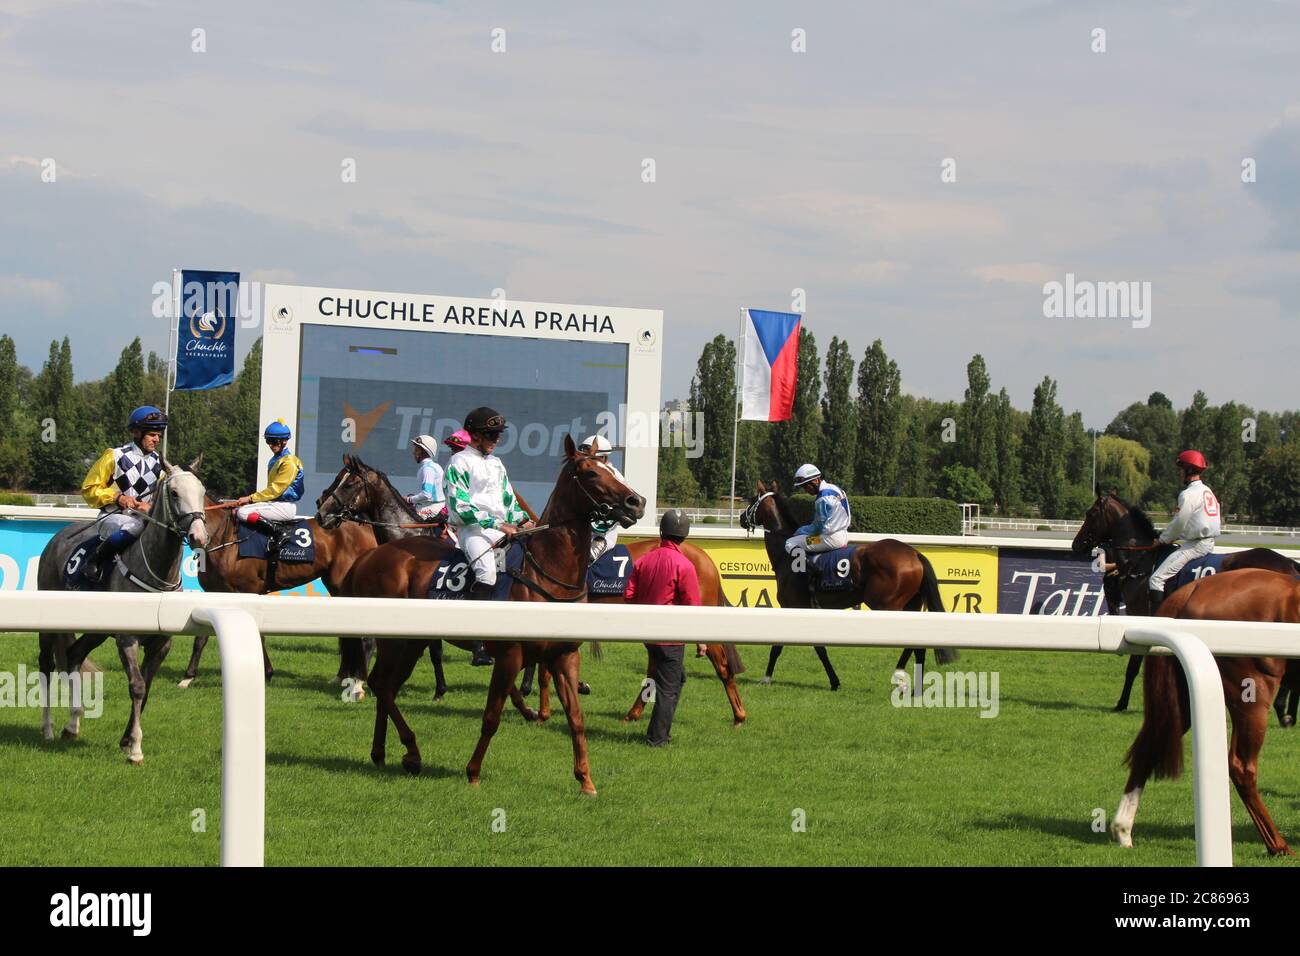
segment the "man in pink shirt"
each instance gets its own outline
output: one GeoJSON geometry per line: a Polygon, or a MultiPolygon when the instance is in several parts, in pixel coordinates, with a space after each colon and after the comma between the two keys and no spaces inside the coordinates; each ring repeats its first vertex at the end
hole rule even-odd
{"type": "MultiPolygon", "coordinates": [[[[701,602],[698,575],[692,563],[681,552],[680,545],[689,534],[690,520],[682,510],[674,509],[665,513],[660,524],[661,544],[636,562],[625,593],[625,601],[641,604],[699,606],[701,602]]],[[[646,644],[658,676],[654,682],[655,702],[647,733],[647,743],[651,746],[662,746],[671,741],[671,725],[685,679],[684,664],[684,643],[646,644]]]]}

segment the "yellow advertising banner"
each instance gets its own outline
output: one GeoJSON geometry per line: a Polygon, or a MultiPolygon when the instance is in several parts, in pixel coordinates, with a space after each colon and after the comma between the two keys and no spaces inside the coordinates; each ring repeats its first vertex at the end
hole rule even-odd
{"type": "MultiPolygon", "coordinates": [[[[994,547],[976,548],[925,545],[917,548],[932,562],[946,611],[958,613],[996,613],[998,600],[998,550],[994,547]]],[[[712,540],[701,537],[690,540],[710,555],[718,566],[722,577],[724,594],[729,606],[777,607],[775,579],[762,539],[757,537],[749,540],[712,540]]]]}

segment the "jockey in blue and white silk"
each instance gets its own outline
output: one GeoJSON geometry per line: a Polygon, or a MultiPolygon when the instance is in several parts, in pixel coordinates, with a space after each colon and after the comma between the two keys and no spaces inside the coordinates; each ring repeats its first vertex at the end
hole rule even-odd
{"type": "Polygon", "coordinates": [[[813,522],[797,529],[795,534],[785,542],[786,553],[793,555],[797,552],[814,553],[833,550],[847,545],[851,517],[847,495],[837,486],[824,480],[819,468],[811,464],[804,464],[795,472],[795,489],[805,488],[815,496],[813,522]]]}

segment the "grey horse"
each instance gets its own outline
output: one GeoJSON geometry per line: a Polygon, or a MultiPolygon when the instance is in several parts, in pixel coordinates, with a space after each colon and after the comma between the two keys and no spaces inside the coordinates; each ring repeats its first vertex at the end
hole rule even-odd
{"type": "MultiPolygon", "coordinates": [[[[207,546],[207,534],[204,521],[205,488],[191,469],[198,466],[198,459],[188,469],[164,462],[163,473],[152,497],[153,504],[141,536],[119,556],[126,575],[117,564],[106,569],[106,592],[172,591],[179,589],[183,539],[196,550],[207,546]]],[[[40,632],[39,665],[44,687],[43,735],[46,740],[54,739],[49,702],[56,663],[60,676],[81,670],[88,654],[111,636],[116,638],[119,655],[128,678],[133,710],[119,744],[131,764],[143,763],[141,717],[153,679],[171,647],[171,635],[129,635],[85,634],[78,639],[70,632],[40,632]],[[144,653],[143,667],[140,660],[141,647],[144,653]]],[[[43,549],[38,568],[38,591],[64,591],[63,568],[77,547],[88,539],[91,548],[96,540],[90,525],[76,521],[58,532],[43,549]]],[[[80,736],[81,701],[73,697],[69,722],[61,734],[66,740],[80,736]]]]}

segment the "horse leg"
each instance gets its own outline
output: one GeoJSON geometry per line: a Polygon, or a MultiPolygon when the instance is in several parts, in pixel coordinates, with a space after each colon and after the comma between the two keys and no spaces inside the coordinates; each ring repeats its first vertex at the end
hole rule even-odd
{"type": "Polygon", "coordinates": [[[526,663],[523,668],[523,677],[519,687],[521,693],[526,697],[532,694],[535,673],[537,668],[536,663],[526,663]]]}
{"type": "Polygon", "coordinates": [[[386,758],[386,738],[389,715],[387,700],[390,695],[387,689],[388,683],[386,672],[391,663],[388,641],[379,645],[379,651],[373,668],[369,673],[367,679],[376,701],[375,722],[372,740],[371,758],[373,763],[382,766],[386,758]]]}
{"type": "Polygon", "coordinates": [[[55,642],[71,643],[72,638],[71,634],[55,633],[42,633],[38,635],[39,645],[38,663],[42,690],[42,738],[51,742],[54,738],[52,724],[51,702],[52,698],[52,681],[55,668],[55,642]]]}
{"type": "Polygon", "coordinates": [[[1294,855],[1281,835],[1264,805],[1257,788],[1258,757],[1263,745],[1268,723],[1268,703],[1257,700],[1251,704],[1237,704],[1232,715],[1233,732],[1230,743],[1229,764],[1230,777],[1249,814],[1271,855],[1294,855]]]}
{"type": "Polygon", "coordinates": [[[152,682],[169,653],[172,645],[172,637],[168,635],[161,635],[147,639],[141,643],[144,649],[144,664],[141,672],[145,682],[144,693],[140,708],[141,714],[147,705],[152,682]]]}
{"type": "Polygon", "coordinates": [[[443,663],[443,643],[441,639],[436,639],[429,642],[429,655],[435,671],[435,678],[436,682],[434,698],[435,702],[442,699],[447,691],[447,686],[443,663]]]}
{"type": "Polygon", "coordinates": [[[1293,689],[1289,693],[1289,700],[1287,708],[1287,716],[1283,723],[1284,726],[1291,727],[1295,725],[1297,721],[1298,711],[1300,708],[1300,693],[1293,689]]]}
{"type": "Polygon", "coordinates": [[[119,656],[127,676],[132,705],[126,728],[119,744],[122,751],[133,765],[143,764],[143,756],[141,744],[142,734],[140,719],[145,693],[145,682],[140,669],[139,658],[140,647],[138,638],[131,636],[117,637],[119,656]]]}
{"type": "Polygon", "coordinates": [[[545,723],[550,717],[552,712],[550,698],[550,692],[551,676],[546,666],[540,666],[539,671],[539,706],[537,714],[538,723],[545,723]]]}
{"type": "Polygon", "coordinates": [[[657,678],[657,670],[654,659],[647,649],[648,659],[646,674],[646,678],[638,692],[634,703],[622,720],[625,723],[639,720],[643,714],[646,703],[646,690],[657,678]]]}
{"type": "Polygon", "coordinates": [[[1136,679],[1139,675],[1143,659],[1142,655],[1131,655],[1127,665],[1124,685],[1122,693],[1118,702],[1114,708],[1114,712],[1125,712],[1128,708],[1132,689],[1136,679]]]}
{"type": "Polygon", "coordinates": [[[824,668],[830,682],[830,689],[833,691],[839,690],[840,682],[828,656],[825,646],[815,646],[814,649],[824,668]]]}
{"type": "Polygon", "coordinates": [[[554,656],[549,662],[549,668],[555,680],[557,693],[564,708],[571,734],[574,756],[574,775],[580,784],[582,794],[594,797],[597,792],[590,775],[585,730],[585,722],[580,703],[578,690],[580,653],[577,649],[554,656]]]}
{"type": "Polygon", "coordinates": [[[268,655],[265,635],[261,635],[261,646],[264,665],[265,681],[268,685],[271,681],[273,676],[273,669],[268,655]]]}
{"type": "Polygon", "coordinates": [[[906,694],[909,686],[910,677],[906,669],[907,664],[913,653],[913,649],[904,647],[896,663],[895,669],[891,677],[891,686],[896,686],[902,688],[904,694],[906,694]]]}
{"type": "Polygon", "coordinates": [[[194,637],[192,654],[182,679],[177,686],[181,688],[189,688],[197,675],[197,670],[201,656],[209,639],[209,635],[204,634],[194,637]]]}
{"type": "Polygon", "coordinates": [[[770,650],[769,659],[764,677],[759,682],[764,685],[771,685],[776,663],[783,649],[783,645],[773,645],[770,650]]]}
{"type": "Polygon", "coordinates": [[[501,714],[507,697],[514,686],[515,677],[523,664],[523,648],[518,642],[506,643],[497,643],[497,652],[482,721],[480,738],[466,767],[466,773],[469,784],[477,786],[480,781],[482,763],[491,740],[500,725],[501,714]]]}
{"type": "Polygon", "coordinates": [[[746,721],[747,715],[735,684],[734,676],[730,671],[725,645],[709,643],[706,647],[706,655],[713,665],[715,672],[722,683],[733,712],[733,726],[738,727],[746,721]]]}
{"type": "Polygon", "coordinates": [[[424,643],[418,640],[401,640],[393,666],[387,675],[387,688],[388,696],[385,702],[386,709],[398,734],[399,739],[406,749],[401,761],[403,769],[411,775],[418,775],[422,768],[422,760],[414,731],[405,720],[396,702],[396,696],[413,671],[416,664],[424,654],[424,643]]]}
{"type": "Polygon", "coordinates": [[[927,653],[925,648],[913,649],[914,657],[916,663],[915,670],[915,680],[913,690],[913,694],[915,698],[922,698],[922,693],[925,664],[927,653]]]}

